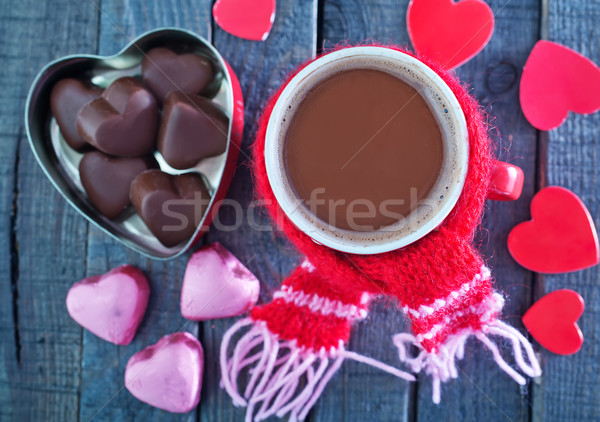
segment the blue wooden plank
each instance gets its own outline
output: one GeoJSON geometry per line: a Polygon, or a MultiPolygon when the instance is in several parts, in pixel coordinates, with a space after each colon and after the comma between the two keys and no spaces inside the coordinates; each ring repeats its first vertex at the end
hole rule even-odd
{"type": "Polygon", "coordinates": [[[326,49],[341,42],[359,43],[371,40],[381,43],[406,46],[410,44],[406,23],[407,1],[401,0],[327,0],[322,2],[322,29],[321,33],[322,41],[319,46],[326,49]]]}
{"type": "Polygon", "coordinates": [[[99,421],[132,420],[148,421],[159,420],[195,421],[195,411],[182,415],[171,414],[151,407],[138,401],[128,392],[122,389],[123,385],[124,368],[130,356],[148,345],[154,343],[164,335],[175,331],[184,330],[198,335],[198,324],[186,321],[181,317],[179,309],[179,296],[183,274],[187,260],[186,256],[167,262],[153,261],[142,257],[137,253],[126,250],[98,229],[90,229],[90,235],[88,239],[88,275],[99,274],[119,265],[127,263],[142,269],[147,276],[151,286],[151,294],[146,315],[133,342],[127,346],[115,346],[100,339],[86,331],[83,336],[83,352],[81,386],[81,400],[80,419],[99,421]]]}
{"type": "MultiPolygon", "coordinates": [[[[62,54],[94,50],[97,12],[91,3],[78,4],[56,1],[50,5],[32,1],[10,2],[0,5],[0,41],[3,66],[0,70],[0,139],[5,147],[0,154],[1,196],[0,234],[16,242],[6,242],[0,252],[0,389],[0,420],[72,420],[77,417],[77,392],[79,384],[79,329],[67,318],[63,302],[70,283],[84,276],[86,225],[53,191],[33,161],[22,135],[22,107],[28,83],[45,61],[62,54]],[[16,286],[19,326],[14,325],[11,284],[16,286]],[[19,270],[11,278],[11,253],[17,253],[19,270]],[[17,363],[16,327],[21,345],[21,366],[17,363]],[[13,191],[17,193],[17,217],[12,221],[13,191]]],[[[505,313],[514,325],[527,306],[532,276],[512,263],[504,248],[506,235],[511,226],[528,218],[527,208],[533,189],[535,131],[526,124],[519,112],[516,87],[510,83],[515,67],[518,73],[536,36],[537,5],[510,4],[497,17],[498,26],[492,42],[480,56],[459,70],[461,77],[471,82],[480,101],[491,110],[506,142],[512,141],[512,149],[502,157],[524,167],[528,174],[524,195],[518,203],[492,204],[485,221],[490,237],[483,240],[501,287],[511,298],[505,313]]],[[[178,289],[185,262],[156,266],[126,251],[95,229],[89,236],[88,274],[99,273],[126,261],[139,264],[162,293],[152,298],[151,307],[157,309],[141,326],[143,340],[127,349],[109,345],[86,333],[84,339],[83,395],[90,407],[79,412],[85,419],[103,398],[101,389],[120,385],[124,363],[133,352],[156,339],[182,321],[172,306],[178,303],[178,289]]],[[[596,402],[598,350],[594,324],[598,314],[593,286],[597,283],[597,268],[579,273],[545,278],[547,291],[565,287],[576,288],[586,296],[588,307],[581,323],[587,338],[583,351],[572,357],[547,356],[543,384],[535,389],[534,420],[592,420],[600,418],[596,402]]],[[[410,417],[447,420],[525,420],[528,416],[528,391],[518,389],[498,371],[480,346],[471,349],[462,366],[462,378],[443,389],[443,405],[431,406],[428,380],[420,383],[418,412],[410,417]]],[[[584,197],[598,224],[598,205],[593,188],[596,178],[598,116],[574,117],[562,128],[550,134],[548,180],[569,187],[584,197]]],[[[243,85],[254,114],[289,64],[303,59],[298,45],[293,52],[270,44],[268,54],[282,56],[273,62],[263,57],[262,43],[246,43],[222,33],[223,50],[243,77],[243,85]]],[[[265,281],[263,300],[298,259],[282,239],[244,229],[237,233],[210,234],[249,263],[249,267],[265,281]]],[[[344,372],[330,383],[313,420],[333,420],[334,408],[348,408],[346,401],[356,401],[357,406],[370,412],[367,417],[348,414],[347,420],[368,420],[397,408],[381,398],[395,393],[379,388],[379,380],[355,394],[351,386],[370,378],[361,365],[346,364],[344,372]]],[[[211,26],[196,3],[133,3],[112,5],[113,19],[132,36],[153,26],[156,22],[186,26],[200,33],[211,26]]],[[[599,61],[594,21],[598,19],[598,5],[558,1],[550,3],[550,36],[599,61]]],[[[324,1],[324,11],[332,17],[322,33],[324,39],[362,39],[370,36],[406,43],[404,30],[389,31],[385,25],[368,28],[371,21],[386,17],[370,4],[358,9],[355,2],[324,1]],[[338,9],[356,7],[346,16],[338,9]]],[[[231,401],[214,387],[218,381],[215,356],[222,334],[230,320],[204,324],[204,345],[213,356],[208,358],[201,417],[205,420],[239,420],[241,413],[231,411],[231,401]]],[[[392,332],[398,328],[379,306],[354,334],[355,339],[365,338],[364,348],[358,340],[349,347],[385,360],[387,347],[373,330],[374,325],[392,332]]],[[[128,398],[104,410],[97,419],[126,418],[147,419],[167,417],[128,398]]],[[[119,50],[127,41],[104,17],[102,36],[105,54],[119,50]]],[[[229,196],[248,204],[251,198],[247,169],[240,171],[229,196]]],[[[286,14],[284,32],[296,35],[299,30],[291,27],[292,14],[286,14]]],[[[402,24],[404,7],[387,11],[398,15],[402,24]]],[[[234,217],[231,210],[220,213],[224,222],[234,217]]],[[[246,133],[254,133],[254,118],[246,127],[246,133]]],[[[503,6],[502,2],[491,2],[494,10],[503,6]]]]}
{"type": "MultiPolygon", "coordinates": [[[[233,231],[219,230],[213,226],[207,237],[207,242],[219,241],[230,250],[257,275],[261,282],[261,301],[269,301],[273,291],[296,264],[299,258],[296,252],[280,237],[272,231],[254,229],[255,225],[268,227],[270,223],[264,212],[252,206],[253,196],[252,176],[249,169],[250,149],[257,126],[258,117],[267,98],[278,87],[293,68],[302,62],[314,56],[316,45],[316,0],[277,0],[277,11],[273,29],[265,43],[243,40],[226,33],[219,28],[215,27],[214,44],[233,68],[240,80],[244,95],[246,116],[243,145],[240,162],[228,196],[239,203],[244,213],[240,226],[233,231]]],[[[220,375],[218,354],[223,333],[232,325],[234,318],[207,322],[203,328],[203,341],[206,353],[205,387],[200,416],[201,421],[238,421],[243,419],[244,411],[233,407],[231,400],[219,386],[220,375]]],[[[236,221],[236,212],[232,206],[226,206],[219,213],[219,221],[226,227],[232,227],[236,221]]]]}
{"type": "Polygon", "coordinates": [[[0,5],[0,54],[2,62],[0,69],[0,141],[4,148],[0,155],[1,193],[0,206],[2,210],[0,234],[3,244],[0,254],[0,337],[0,420],[77,420],[81,329],[67,316],[63,299],[71,283],[85,274],[87,224],[65,203],[46,178],[34,159],[24,135],[23,112],[25,98],[33,78],[46,62],[60,56],[96,47],[96,32],[89,32],[88,25],[95,27],[97,13],[88,3],[73,7],[68,1],[58,0],[50,5],[33,0],[10,1],[0,5]]]}
{"type": "MultiPolygon", "coordinates": [[[[585,298],[586,310],[578,322],[584,334],[584,343],[581,351],[572,356],[558,356],[548,352],[544,352],[545,370],[541,385],[534,392],[537,403],[534,421],[550,420],[573,421],[600,420],[600,378],[599,374],[600,350],[600,302],[598,294],[598,286],[600,278],[600,267],[596,266],[588,270],[561,275],[544,276],[540,289],[545,293],[564,288],[574,289],[585,298]]],[[[571,114],[563,126],[547,134],[547,177],[544,184],[565,186],[578,194],[586,204],[598,228],[600,224],[600,203],[598,197],[598,182],[600,175],[598,164],[600,157],[600,114],[587,116],[571,114]]],[[[600,18],[600,2],[577,2],[556,0],[543,3],[548,10],[547,33],[542,34],[552,41],[561,43],[587,56],[596,63],[600,63],[600,30],[597,23],[600,18]]]]}
{"type": "MultiPolygon", "coordinates": [[[[416,385],[396,378],[381,371],[366,365],[347,361],[333,379],[329,387],[329,393],[322,398],[313,411],[314,420],[323,421],[402,420],[407,420],[413,412],[412,394],[415,390],[416,385]]],[[[386,44],[405,45],[409,43],[406,21],[407,2],[402,0],[379,0],[375,1],[361,0],[344,1],[340,0],[324,1],[322,20],[323,24],[321,45],[326,49],[341,42],[359,43],[373,41],[386,44]]],[[[410,330],[405,317],[395,309],[395,305],[381,301],[373,305],[367,319],[358,323],[353,332],[348,348],[361,354],[375,358],[394,366],[399,366],[397,351],[392,342],[392,335],[410,330]]]]}
{"type": "MultiPolygon", "coordinates": [[[[148,345],[154,343],[164,335],[180,330],[189,331],[198,336],[198,324],[183,320],[179,308],[179,298],[182,278],[189,254],[167,262],[153,261],[127,249],[95,228],[90,228],[88,243],[88,275],[103,273],[116,266],[127,263],[137,266],[145,272],[151,285],[151,294],[147,312],[134,341],[128,346],[117,346],[104,342],[88,332],[83,334],[83,350],[80,419],[99,421],[135,420],[144,421],[194,421],[198,418],[195,410],[182,415],[165,412],[142,403],[122,388],[125,365],[130,356],[148,345]]],[[[130,39],[143,32],[161,26],[173,26],[190,29],[210,40],[210,12],[211,2],[207,0],[163,1],[140,1],[104,0],[101,4],[101,16],[99,54],[113,54],[129,43],[130,39]]]]}
{"type": "MultiPolygon", "coordinates": [[[[508,229],[527,212],[526,200],[531,197],[535,176],[535,161],[536,131],[531,129],[519,130],[523,122],[517,107],[517,90],[518,66],[524,63],[528,50],[536,39],[537,25],[537,6],[532,1],[525,5],[526,14],[518,18],[526,22],[526,26],[516,31],[511,27],[518,10],[507,8],[498,18],[498,25],[494,40],[481,55],[458,71],[461,78],[472,83],[475,93],[486,107],[493,101],[500,99],[494,105],[493,112],[497,119],[493,124],[506,128],[502,132],[505,142],[498,142],[502,159],[514,161],[526,170],[528,176],[523,199],[516,204],[491,204],[489,216],[486,220],[485,227],[491,234],[487,242],[482,242],[486,253],[493,256],[490,263],[496,270],[500,288],[508,293],[512,299],[507,307],[506,313],[510,315],[523,311],[530,299],[531,274],[519,268],[509,257],[504,244],[508,229]],[[503,151],[509,141],[517,137],[523,141],[511,148],[510,155],[503,151]],[[514,70],[514,75],[507,74],[514,70]],[[506,53],[507,46],[511,52],[506,53]]],[[[470,362],[481,362],[477,367],[468,364],[459,385],[451,385],[452,395],[444,400],[441,406],[434,406],[431,401],[431,381],[425,376],[420,376],[418,409],[408,414],[426,420],[481,420],[490,417],[505,417],[490,400],[498,402],[513,415],[527,416],[526,393],[521,395],[518,387],[510,380],[497,380],[497,369],[481,351],[473,351],[470,362]],[[475,382],[484,392],[478,391],[475,382]]],[[[394,34],[401,35],[391,38],[394,43],[405,46],[408,42],[405,23],[406,1],[394,6],[387,4],[383,13],[379,14],[373,4],[355,4],[364,2],[336,2],[326,1],[324,9],[325,13],[323,35],[326,48],[329,40],[359,40],[371,38],[385,42],[390,26],[402,26],[394,34]],[[333,37],[331,28],[342,28],[341,37],[333,37]],[[400,20],[397,15],[399,10],[402,15],[400,20]]],[[[385,386],[380,383],[370,383],[364,376],[359,379],[373,386],[367,390],[381,389],[380,394],[372,393],[376,404],[378,398],[387,404],[385,386]]],[[[360,402],[360,394],[349,394],[350,403],[360,402]]],[[[387,339],[382,336],[374,340],[371,344],[384,345],[387,339]]],[[[503,4],[491,4],[497,11],[503,4]]],[[[388,311],[388,318],[399,318],[388,311]]],[[[354,412],[350,420],[356,420],[354,412]]],[[[365,330],[370,328],[367,322],[365,330]]]]}
{"type": "MultiPolygon", "coordinates": [[[[507,251],[506,239],[511,227],[528,218],[530,201],[534,192],[536,176],[536,130],[527,123],[520,109],[518,98],[518,84],[522,68],[532,47],[538,39],[540,15],[538,0],[528,0],[515,3],[500,0],[488,2],[494,12],[496,23],[494,34],[488,46],[475,58],[457,70],[459,77],[471,86],[471,90],[489,115],[490,133],[496,144],[497,154],[500,159],[520,166],[525,172],[525,184],[521,198],[515,202],[489,202],[484,219],[483,229],[477,238],[484,256],[490,257],[488,262],[496,280],[496,288],[504,294],[507,300],[502,316],[505,321],[523,331],[520,318],[531,303],[533,278],[532,273],[516,264],[507,251]]],[[[438,406],[431,404],[431,384],[421,382],[419,386],[419,419],[447,421],[461,420],[466,421],[528,421],[530,412],[530,389],[521,387],[499,369],[488,351],[477,341],[471,339],[464,359],[459,364],[459,378],[442,387],[442,403],[438,406]]],[[[508,358],[511,354],[510,347],[504,347],[503,352],[508,358]]]]}
{"type": "MultiPolygon", "coordinates": [[[[0,28],[0,46],[6,46],[8,51],[4,54],[8,56],[8,52],[15,54],[15,58],[6,61],[0,69],[0,141],[5,147],[0,150],[0,210],[0,237],[4,240],[0,246],[0,339],[0,408],[0,420],[9,420],[17,410],[12,404],[11,383],[17,378],[20,351],[17,345],[19,341],[18,321],[17,294],[16,283],[18,278],[16,264],[13,260],[17,253],[16,248],[14,224],[15,213],[13,209],[16,188],[15,184],[17,164],[16,160],[22,123],[16,100],[22,92],[21,74],[16,65],[23,57],[18,52],[17,45],[8,46],[11,42],[11,33],[15,25],[3,24],[0,28]]],[[[2,8],[2,14],[8,13],[2,8]]]]}

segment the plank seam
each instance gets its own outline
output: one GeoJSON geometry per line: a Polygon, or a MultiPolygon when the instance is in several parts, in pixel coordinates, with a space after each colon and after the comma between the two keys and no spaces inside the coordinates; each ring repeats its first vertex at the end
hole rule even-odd
{"type": "MultiPolygon", "coordinates": [[[[415,382],[409,384],[407,406],[407,411],[406,409],[407,417],[407,422],[418,422],[418,411],[419,389],[419,377],[415,377],[417,378],[415,382]]],[[[415,353],[415,350],[410,351],[415,353]]]]}
{"type": "Polygon", "coordinates": [[[15,150],[15,163],[13,171],[13,190],[12,205],[10,221],[10,249],[11,261],[10,259],[11,275],[12,313],[14,326],[13,331],[15,346],[15,356],[18,368],[21,364],[21,346],[19,326],[19,311],[18,307],[19,291],[18,287],[19,275],[19,251],[16,228],[17,224],[18,197],[19,191],[18,185],[19,181],[20,145],[23,134],[23,128],[21,127],[15,150]]]}
{"type": "MultiPolygon", "coordinates": [[[[77,416],[77,422],[81,421],[81,400],[82,394],[83,372],[84,346],[84,329],[80,327],[79,356],[79,377],[77,389],[77,408],[76,412],[77,416]]],[[[102,0],[96,0],[96,11],[97,21],[95,54],[99,56],[100,45],[101,29],[102,17],[101,13],[102,7],[102,0]]],[[[89,228],[90,226],[88,222],[86,222],[85,247],[86,254],[85,261],[85,277],[89,276],[89,240],[90,232],[89,228]]]]}
{"type": "Polygon", "coordinates": [[[317,0],[317,17],[316,22],[317,20],[316,37],[316,45],[315,47],[317,54],[321,54],[323,50],[323,45],[324,39],[323,35],[324,27],[324,18],[325,14],[324,12],[325,4],[325,0],[317,0]]]}
{"type": "Polygon", "coordinates": [[[101,15],[102,7],[102,0],[96,0],[97,17],[98,23],[97,22],[96,41],[96,55],[99,55],[100,45],[101,33],[102,13],[101,15]]]}
{"type": "MultiPolygon", "coordinates": [[[[534,183],[534,194],[547,185],[548,141],[549,141],[548,132],[536,130],[537,134],[536,139],[536,153],[534,183]]],[[[549,0],[539,0],[539,40],[548,39],[549,35],[548,20],[549,0]]],[[[530,305],[532,304],[543,295],[545,288],[544,277],[540,274],[531,271],[531,284],[532,286],[530,300],[530,305]]],[[[539,397],[534,390],[537,388],[536,383],[531,383],[531,388],[527,389],[528,410],[527,414],[527,418],[529,422],[536,420],[534,400],[539,397]]],[[[527,335],[528,339],[532,336],[527,335]]]]}

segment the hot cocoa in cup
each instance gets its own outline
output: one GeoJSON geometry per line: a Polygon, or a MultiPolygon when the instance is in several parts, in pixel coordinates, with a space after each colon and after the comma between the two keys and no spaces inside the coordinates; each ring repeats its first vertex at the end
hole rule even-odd
{"type": "Polygon", "coordinates": [[[275,105],[268,124],[265,147],[266,169],[272,189],[282,209],[291,221],[316,241],[332,248],[350,253],[373,254],[400,248],[422,237],[439,225],[455,205],[463,186],[467,168],[468,152],[467,132],[464,114],[449,87],[426,65],[406,53],[379,47],[357,47],[339,50],[313,62],[299,72],[286,87],[275,105]]]}

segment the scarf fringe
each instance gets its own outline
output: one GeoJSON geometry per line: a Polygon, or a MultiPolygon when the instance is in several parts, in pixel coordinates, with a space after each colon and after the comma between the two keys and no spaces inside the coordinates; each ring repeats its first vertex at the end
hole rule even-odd
{"type": "Polygon", "coordinates": [[[435,352],[430,353],[426,351],[412,334],[406,333],[396,334],[393,339],[394,344],[398,347],[400,360],[404,362],[416,373],[423,371],[432,377],[433,385],[433,403],[440,404],[440,384],[458,376],[456,361],[462,359],[464,355],[464,346],[469,337],[474,336],[492,352],[495,361],[502,370],[521,385],[526,385],[526,379],[505,361],[497,345],[486,334],[499,336],[510,340],[513,347],[513,354],[517,365],[522,372],[531,377],[540,376],[542,372],[534,351],[530,343],[518,330],[499,320],[494,320],[483,327],[481,331],[465,330],[448,338],[435,352]],[[407,349],[411,345],[415,346],[421,351],[415,356],[410,356],[407,349]],[[526,361],[523,350],[527,356],[526,361]]]}
{"type": "Polygon", "coordinates": [[[373,359],[345,350],[342,340],[336,348],[315,351],[300,347],[293,341],[279,339],[277,335],[270,332],[264,322],[246,318],[237,322],[225,333],[220,353],[220,361],[222,376],[221,385],[231,397],[235,406],[246,406],[246,422],[261,421],[271,416],[282,417],[289,413],[289,420],[294,422],[304,420],[331,378],[347,358],[371,365],[405,380],[414,381],[414,376],[373,359]],[[237,340],[231,355],[229,348],[233,335],[249,326],[251,327],[237,340]],[[238,387],[242,374],[246,374],[248,379],[243,395],[238,387]]]}

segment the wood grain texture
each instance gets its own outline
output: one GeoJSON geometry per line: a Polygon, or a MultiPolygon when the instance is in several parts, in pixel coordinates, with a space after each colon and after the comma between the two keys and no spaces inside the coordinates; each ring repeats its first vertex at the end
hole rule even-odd
{"type": "MultiPolygon", "coordinates": [[[[406,420],[412,412],[413,399],[411,393],[415,392],[416,384],[406,382],[367,365],[346,361],[330,384],[329,392],[322,397],[316,405],[313,412],[316,421],[406,420]]],[[[375,1],[359,0],[325,0],[322,9],[322,44],[324,50],[339,43],[357,44],[372,41],[380,43],[389,43],[406,46],[409,42],[406,26],[406,13],[408,1],[402,0],[379,0],[375,1]]],[[[373,305],[366,320],[359,322],[353,330],[348,349],[377,359],[396,367],[400,366],[396,348],[392,342],[392,335],[409,330],[409,325],[403,314],[396,309],[396,305],[382,300],[373,305]]]]}
{"type": "Polygon", "coordinates": [[[18,378],[20,351],[17,345],[19,338],[17,319],[18,315],[17,303],[13,300],[18,294],[16,283],[18,279],[16,256],[17,252],[14,226],[16,191],[15,184],[19,141],[22,133],[22,117],[17,105],[22,99],[23,91],[21,76],[17,69],[17,63],[28,56],[28,52],[22,52],[13,41],[15,23],[11,25],[7,24],[0,24],[0,59],[9,66],[0,66],[0,141],[5,147],[0,150],[0,210],[0,237],[4,240],[0,245],[0,420],[10,420],[17,411],[13,406],[11,386],[18,378]]]}
{"type": "Polygon", "coordinates": [[[407,0],[322,0],[321,13],[322,29],[321,33],[322,41],[319,46],[326,49],[336,44],[345,42],[356,43],[368,42],[370,40],[385,44],[389,43],[408,47],[410,43],[406,24],[407,0]]]}
{"type": "Polygon", "coordinates": [[[13,250],[1,250],[2,272],[0,302],[2,327],[0,352],[0,420],[26,421],[31,420],[77,420],[80,365],[80,342],[81,330],[67,315],[64,303],[65,294],[71,283],[84,275],[87,224],[56,192],[35,161],[24,135],[23,112],[26,95],[34,76],[49,60],[96,46],[96,32],[89,33],[89,26],[95,27],[96,15],[88,3],[77,5],[61,0],[49,4],[32,0],[4,2],[1,8],[3,18],[0,23],[2,66],[0,72],[0,140],[5,148],[0,155],[2,174],[2,242],[13,250]]]}
{"type": "MultiPolygon", "coordinates": [[[[225,205],[220,209],[217,225],[213,226],[206,239],[209,242],[219,241],[239,258],[261,281],[261,301],[270,301],[272,293],[299,260],[298,255],[279,234],[273,231],[265,212],[255,201],[249,165],[250,149],[260,113],[270,94],[280,86],[287,74],[303,61],[314,57],[316,45],[316,0],[278,0],[276,16],[272,31],[265,42],[248,41],[232,36],[216,26],[213,39],[216,47],[230,64],[240,79],[246,105],[245,110],[246,115],[242,153],[240,155],[240,163],[228,194],[239,205],[225,205]]],[[[206,354],[205,386],[200,413],[201,421],[238,421],[243,419],[244,410],[234,408],[230,398],[218,387],[220,378],[218,356],[222,336],[235,320],[227,319],[208,322],[204,325],[203,338],[206,354]]]]}
{"type": "MultiPolygon", "coordinates": [[[[210,18],[211,0],[51,0],[9,0],[0,4],[0,143],[0,235],[4,241],[0,249],[0,421],[198,421],[240,421],[244,410],[234,408],[230,399],[218,386],[220,375],[217,356],[223,334],[235,319],[187,324],[178,311],[182,277],[189,255],[167,262],[150,261],[130,251],[88,224],[56,193],[33,158],[24,135],[23,110],[26,94],[34,76],[48,60],[76,52],[113,54],[141,32],[164,25],[188,28],[212,40],[240,77],[247,106],[243,153],[228,197],[240,205],[226,205],[204,242],[220,241],[262,280],[261,301],[269,301],[273,292],[300,258],[282,236],[270,230],[270,223],[263,210],[255,206],[248,158],[258,117],[267,98],[299,63],[314,56],[316,48],[328,48],[341,41],[359,42],[371,39],[408,46],[405,18],[408,0],[279,0],[274,29],[266,43],[245,41],[223,32],[210,18]],[[166,334],[183,329],[200,336],[207,356],[201,404],[197,410],[183,415],[169,414],[141,403],[122,389],[125,364],[131,355],[166,334]],[[125,262],[139,266],[148,276],[153,291],[147,314],[133,343],[125,348],[109,344],[80,329],[68,316],[63,302],[70,284],[88,275],[99,274],[125,262]]],[[[425,375],[413,386],[361,364],[346,362],[330,383],[308,419],[312,421],[600,421],[598,359],[600,355],[598,267],[568,275],[538,277],[519,267],[508,255],[505,238],[514,225],[529,218],[529,203],[539,182],[562,185],[580,194],[600,227],[600,208],[597,189],[599,174],[600,115],[585,116],[571,115],[563,127],[549,133],[538,133],[524,120],[518,101],[518,84],[523,64],[539,34],[562,43],[600,63],[600,3],[581,0],[489,0],[496,15],[496,31],[487,49],[457,71],[487,111],[500,158],[523,167],[526,177],[524,193],[517,202],[489,204],[478,242],[508,300],[503,316],[506,321],[521,329],[520,317],[539,292],[572,287],[586,298],[586,310],[579,323],[586,337],[582,351],[566,358],[543,352],[544,377],[522,389],[500,371],[487,352],[473,340],[469,343],[459,378],[442,387],[442,405],[431,403],[431,380],[425,375]]],[[[367,320],[357,324],[348,348],[400,367],[390,335],[409,329],[392,304],[377,303],[367,320]]]]}
{"type": "MultiPolygon", "coordinates": [[[[561,275],[544,276],[545,293],[564,288],[574,289],[584,297],[586,308],[579,322],[584,335],[584,343],[580,352],[571,356],[559,356],[545,352],[545,373],[536,396],[540,403],[538,413],[534,414],[534,421],[567,421],[600,420],[600,377],[598,369],[600,350],[600,296],[599,291],[600,267],[596,266],[587,270],[561,275]]],[[[563,126],[548,133],[547,181],[548,185],[559,185],[574,191],[586,204],[594,220],[596,227],[600,227],[600,204],[598,194],[600,151],[600,113],[587,116],[571,114],[563,126]]],[[[548,39],[560,43],[585,55],[596,63],[600,63],[600,30],[597,25],[600,18],[600,3],[596,1],[577,4],[571,1],[555,0],[546,2],[548,9],[548,39]]]]}
{"type": "MultiPolygon", "coordinates": [[[[518,89],[521,72],[530,51],[538,38],[539,28],[539,2],[535,0],[513,2],[499,1],[488,1],[494,12],[496,25],[492,39],[482,52],[456,71],[462,81],[467,84],[486,112],[491,136],[496,145],[496,153],[499,159],[519,166],[525,171],[525,182],[522,195],[519,200],[511,202],[499,202],[489,201],[477,242],[484,256],[489,258],[488,263],[496,280],[496,289],[502,292],[507,300],[502,315],[503,320],[524,332],[520,318],[532,302],[532,273],[519,266],[509,255],[506,245],[506,239],[511,228],[518,223],[529,218],[529,204],[534,192],[536,176],[536,130],[529,125],[521,112],[518,97],[518,89]]],[[[422,420],[451,421],[528,421],[530,412],[530,397],[528,387],[522,388],[498,368],[489,351],[476,340],[470,340],[465,357],[459,364],[459,378],[442,386],[442,403],[438,406],[431,404],[431,382],[420,376],[418,418],[422,420]]],[[[509,362],[513,361],[511,349],[503,342],[503,353],[509,362]]]]}
{"type": "MultiPolygon", "coordinates": [[[[96,228],[91,227],[88,239],[88,275],[101,274],[119,265],[127,263],[139,267],[147,275],[151,288],[151,294],[146,314],[133,342],[127,346],[116,346],[106,342],[85,331],[83,337],[80,420],[109,421],[134,420],[139,421],[194,421],[198,418],[195,410],[182,415],[169,413],[149,406],[139,401],[123,388],[123,380],[126,363],[134,353],[159,340],[162,336],[177,331],[186,331],[198,335],[199,324],[184,320],[180,313],[179,303],[181,284],[189,253],[176,259],[165,262],[148,259],[126,248],[96,228]]],[[[210,40],[210,1],[200,0],[131,2],[120,0],[104,0],[101,5],[98,53],[104,55],[113,54],[123,48],[131,39],[148,30],[164,26],[175,26],[192,30],[210,40]]]]}

